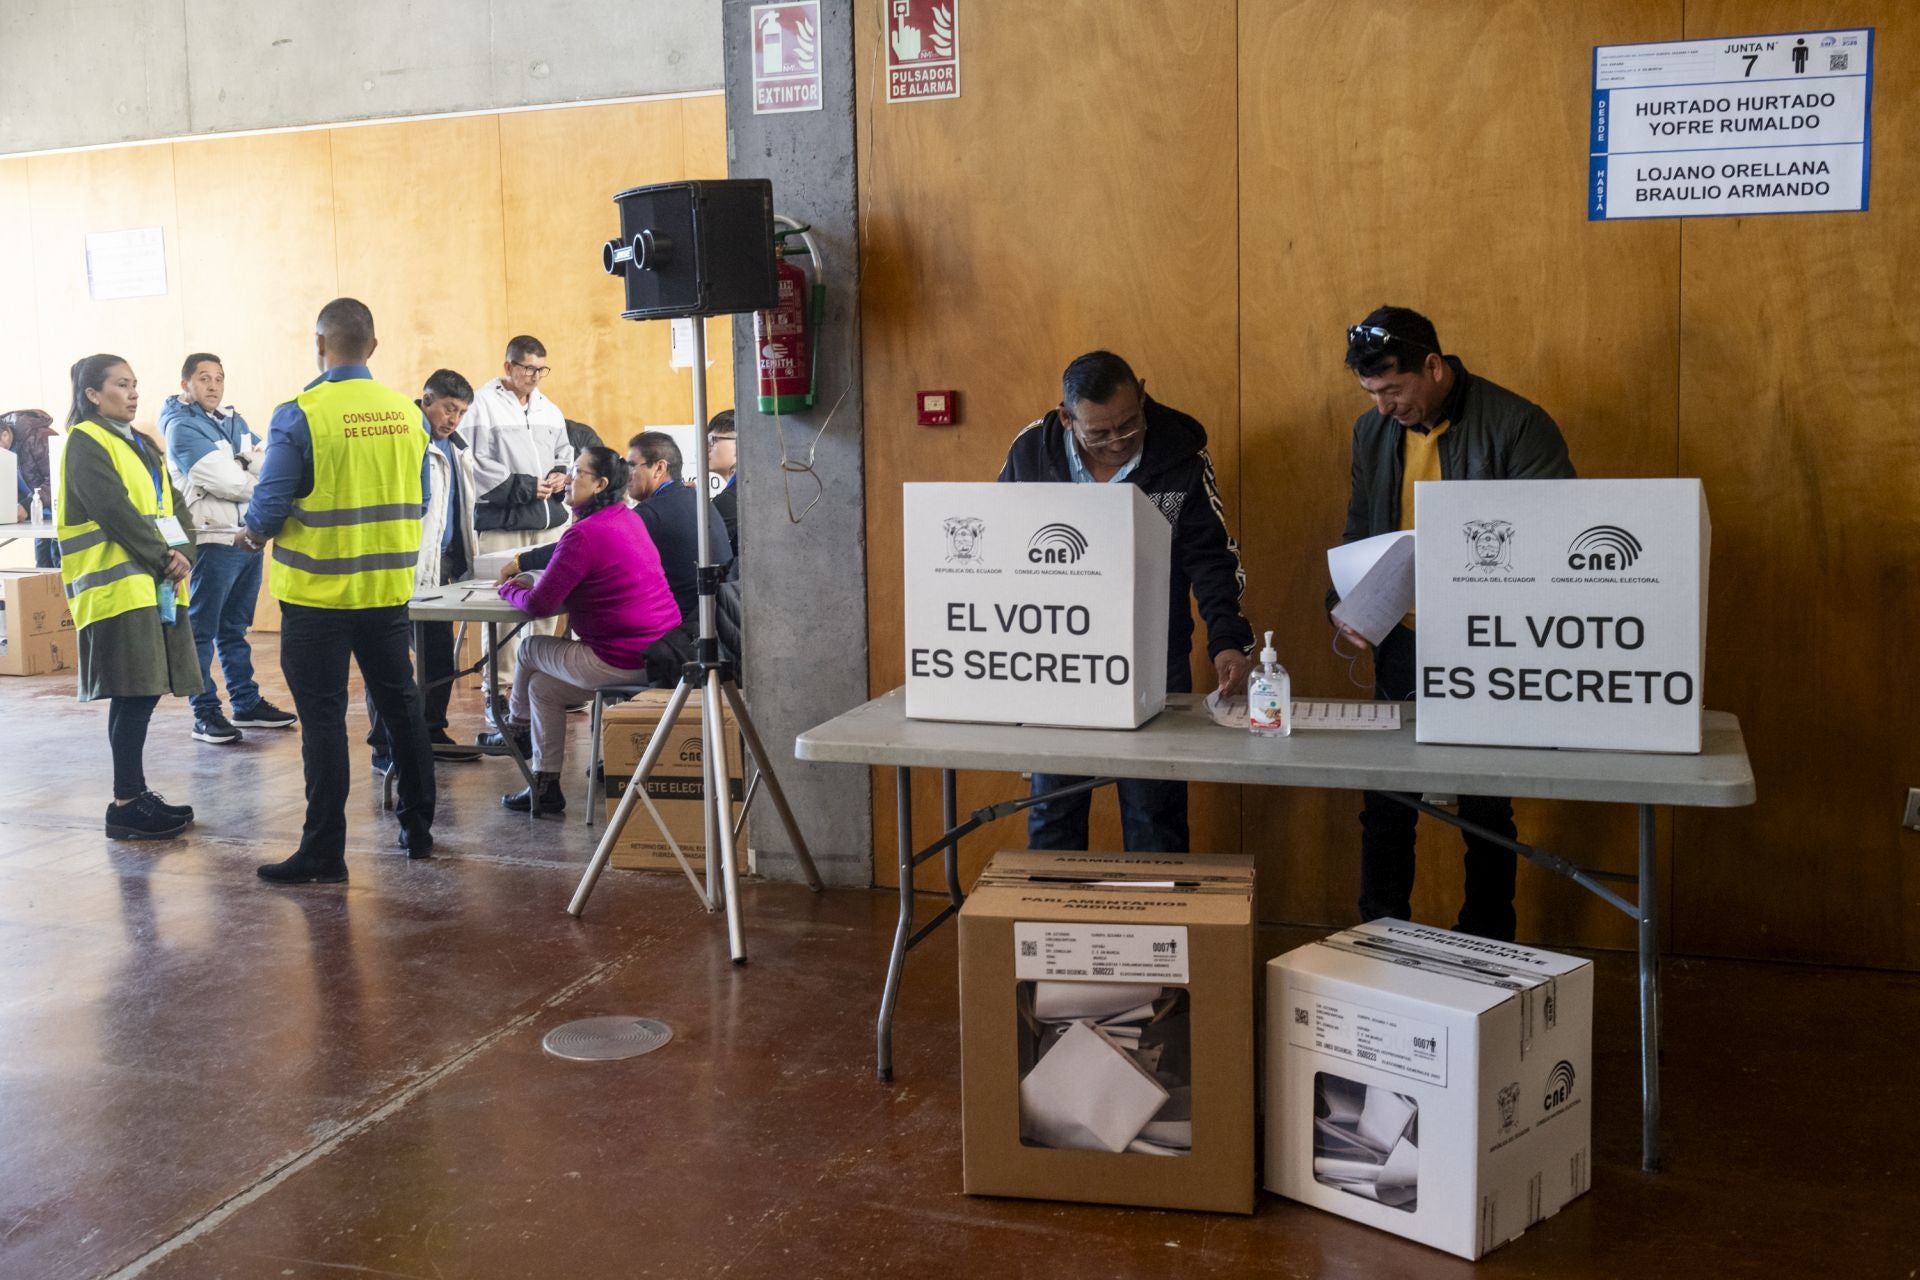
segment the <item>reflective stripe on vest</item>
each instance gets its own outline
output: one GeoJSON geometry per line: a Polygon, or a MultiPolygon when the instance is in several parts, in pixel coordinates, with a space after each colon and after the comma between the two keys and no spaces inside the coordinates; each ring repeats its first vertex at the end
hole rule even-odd
{"type": "Polygon", "coordinates": [[[363,609],[404,604],[412,595],[421,539],[421,470],[429,440],[419,408],[406,397],[368,378],[320,382],[295,398],[309,423],[314,459],[314,491],[297,501],[274,543],[270,590],[282,602],[320,608],[363,609]]]}
{"type": "MultiPolygon", "coordinates": [[[[66,517],[75,504],[63,493],[56,531],[62,553],[61,576],[75,626],[82,630],[96,622],[158,604],[158,581],[95,521],[70,522],[66,517]]],[[[88,420],[71,427],[72,434],[94,440],[107,452],[135,510],[150,520],[173,515],[170,486],[148,469],[135,447],[115,432],[88,420]]],[[[176,604],[183,611],[189,599],[187,582],[176,584],[176,604]]]]}

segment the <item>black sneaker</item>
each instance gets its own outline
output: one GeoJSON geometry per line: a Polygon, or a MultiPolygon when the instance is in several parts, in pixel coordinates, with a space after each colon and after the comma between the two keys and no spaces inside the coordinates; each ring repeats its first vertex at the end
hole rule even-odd
{"type": "Polygon", "coordinates": [[[285,885],[346,883],[349,877],[344,859],[331,863],[324,863],[297,853],[278,863],[259,865],[256,870],[258,877],[270,883],[285,885]]]}
{"type": "MultiPolygon", "coordinates": [[[[501,732],[481,734],[476,739],[476,747],[485,754],[500,755],[508,753],[508,743],[505,734],[501,732]]],[[[531,727],[509,724],[507,732],[512,734],[512,742],[523,759],[532,755],[531,727]]]]}
{"type": "Polygon", "coordinates": [[[148,795],[143,795],[124,805],[112,804],[107,808],[104,831],[109,838],[119,840],[169,839],[179,835],[188,824],[188,820],[158,807],[148,795]]]}
{"type": "Polygon", "coordinates": [[[243,736],[225,716],[216,710],[197,714],[191,736],[200,741],[220,745],[226,745],[240,742],[243,736]]]}
{"type": "Polygon", "coordinates": [[[290,728],[297,722],[297,716],[276,706],[263,698],[244,711],[236,707],[231,721],[235,725],[247,728],[290,728]]]}
{"type": "Polygon", "coordinates": [[[153,791],[149,790],[144,793],[144,798],[150,801],[160,811],[175,815],[189,824],[193,822],[195,815],[194,809],[188,805],[176,805],[166,802],[164,797],[153,791]]]}
{"type": "Polygon", "coordinates": [[[396,842],[397,847],[406,852],[410,859],[417,860],[432,858],[434,843],[432,835],[428,833],[417,839],[410,838],[406,832],[402,831],[398,835],[396,842]]]}
{"type": "Polygon", "coordinates": [[[438,760],[465,762],[477,761],[483,755],[479,748],[459,743],[443,730],[435,730],[430,732],[430,741],[434,758],[438,760]]]}

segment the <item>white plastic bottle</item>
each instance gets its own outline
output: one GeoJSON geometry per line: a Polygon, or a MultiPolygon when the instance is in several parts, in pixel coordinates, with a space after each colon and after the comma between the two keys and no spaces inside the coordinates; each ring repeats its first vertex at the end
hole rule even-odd
{"type": "Polygon", "coordinates": [[[1248,683],[1248,721],[1250,732],[1260,736],[1290,736],[1292,728],[1290,675],[1279,663],[1272,642],[1272,631],[1264,632],[1265,644],[1260,656],[1261,664],[1250,676],[1248,683]]]}

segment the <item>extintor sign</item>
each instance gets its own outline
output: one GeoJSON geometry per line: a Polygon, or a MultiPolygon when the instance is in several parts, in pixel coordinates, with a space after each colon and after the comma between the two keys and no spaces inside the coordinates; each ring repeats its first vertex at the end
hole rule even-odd
{"type": "Polygon", "coordinates": [[[804,2],[755,5],[752,10],[753,48],[752,73],[754,115],[820,110],[822,106],[822,78],[819,41],[820,21],[818,0],[804,2]]]}

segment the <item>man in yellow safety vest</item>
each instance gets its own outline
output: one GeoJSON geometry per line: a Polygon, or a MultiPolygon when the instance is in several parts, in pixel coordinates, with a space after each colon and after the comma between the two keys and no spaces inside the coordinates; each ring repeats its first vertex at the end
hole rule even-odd
{"type": "Polygon", "coordinates": [[[366,364],[377,345],[371,311],[357,299],[339,298],[323,307],[316,322],[315,345],[321,376],[276,411],[270,424],[266,458],[235,544],[257,548],[275,538],[269,587],[282,606],[281,664],[305,731],[302,741],[307,807],[300,845],[292,857],[257,868],[260,877],[276,884],[345,883],[345,806],[351,785],[345,718],[350,657],[357,663],[369,697],[389,733],[399,784],[400,845],[414,858],[431,856],[435,792],[430,743],[409,654],[408,609],[420,547],[429,437],[422,413],[412,399],[373,380],[366,364]]]}

